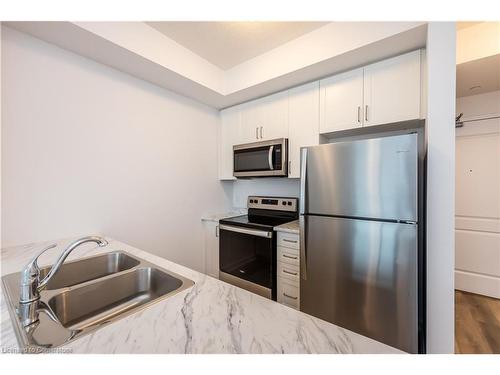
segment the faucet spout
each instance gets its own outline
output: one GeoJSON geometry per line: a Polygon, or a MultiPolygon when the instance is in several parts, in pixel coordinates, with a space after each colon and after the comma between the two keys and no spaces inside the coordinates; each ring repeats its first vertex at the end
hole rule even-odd
{"type": "Polygon", "coordinates": [[[46,251],[57,246],[55,243],[45,248],[29,263],[25,266],[21,274],[20,299],[19,314],[24,327],[38,321],[37,307],[40,296],[40,291],[43,290],[58,271],[61,266],[72,251],[84,243],[93,242],[102,247],[108,244],[105,238],[97,236],[88,236],[76,240],[67,246],[44,278],[40,280],[40,270],[37,262],[39,257],[46,251]]]}
{"type": "Polygon", "coordinates": [[[103,247],[109,243],[103,238],[98,236],[88,236],[76,240],[67,246],[67,247],[60,256],[43,279],[39,281],[37,288],[38,292],[45,288],[47,284],[57,272],[71,252],[79,246],[85,243],[92,242],[96,243],[98,246],[103,247]]]}

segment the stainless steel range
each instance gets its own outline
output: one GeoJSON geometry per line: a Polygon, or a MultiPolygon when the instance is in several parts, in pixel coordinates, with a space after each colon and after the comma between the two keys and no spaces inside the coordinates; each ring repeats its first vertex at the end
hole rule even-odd
{"type": "Polygon", "coordinates": [[[251,196],[247,200],[248,214],[231,218],[220,220],[219,227],[220,231],[219,244],[219,275],[220,279],[234,285],[271,299],[276,300],[276,238],[273,227],[298,219],[298,198],[265,197],[251,196]]]}

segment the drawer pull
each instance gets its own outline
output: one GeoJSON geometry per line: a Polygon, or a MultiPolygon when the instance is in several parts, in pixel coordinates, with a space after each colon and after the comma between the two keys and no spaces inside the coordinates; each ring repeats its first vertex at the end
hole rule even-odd
{"type": "Polygon", "coordinates": [[[297,240],[291,240],[284,238],[283,241],[286,242],[293,243],[297,243],[297,240]]]}
{"type": "Polygon", "coordinates": [[[286,254],[283,254],[282,253],[283,257],[296,260],[297,259],[299,258],[296,256],[290,256],[286,254]]]}
{"type": "Polygon", "coordinates": [[[284,296],[291,299],[296,300],[298,299],[298,297],[294,297],[287,294],[283,292],[283,296],[284,296]]]}
{"type": "Polygon", "coordinates": [[[283,269],[283,273],[290,274],[290,275],[297,276],[297,272],[292,272],[288,271],[285,269],[283,269]]]}

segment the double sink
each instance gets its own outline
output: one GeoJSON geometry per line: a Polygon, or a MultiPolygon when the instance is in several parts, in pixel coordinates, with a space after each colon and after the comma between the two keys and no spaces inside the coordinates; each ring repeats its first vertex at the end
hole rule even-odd
{"type": "MultiPolygon", "coordinates": [[[[194,282],[181,276],[161,268],[151,263],[121,251],[117,251],[101,255],[84,258],[71,262],[64,263],[40,294],[38,305],[39,321],[23,328],[18,316],[21,272],[3,276],[2,281],[10,314],[20,345],[24,351],[35,352],[57,347],[68,343],[103,326],[193,286],[194,282]]],[[[40,268],[40,276],[45,276],[51,267],[40,268]]]]}

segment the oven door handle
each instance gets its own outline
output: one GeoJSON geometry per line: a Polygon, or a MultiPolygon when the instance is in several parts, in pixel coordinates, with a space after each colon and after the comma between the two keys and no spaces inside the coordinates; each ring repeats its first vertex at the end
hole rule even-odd
{"type": "Polygon", "coordinates": [[[274,145],[272,145],[271,147],[270,145],[268,156],[269,169],[272,170],[274,170],[273,160],[274,145]]]}
{"type": "Polygon", "coordinates": [[[219,230],[224,230],[245,234],[262,237],[267,238],[272,238],[273,234],[272,232],[266,231],[257,230],[239,227],[230,226],[226,225],[219,225],[219,230]]]}

